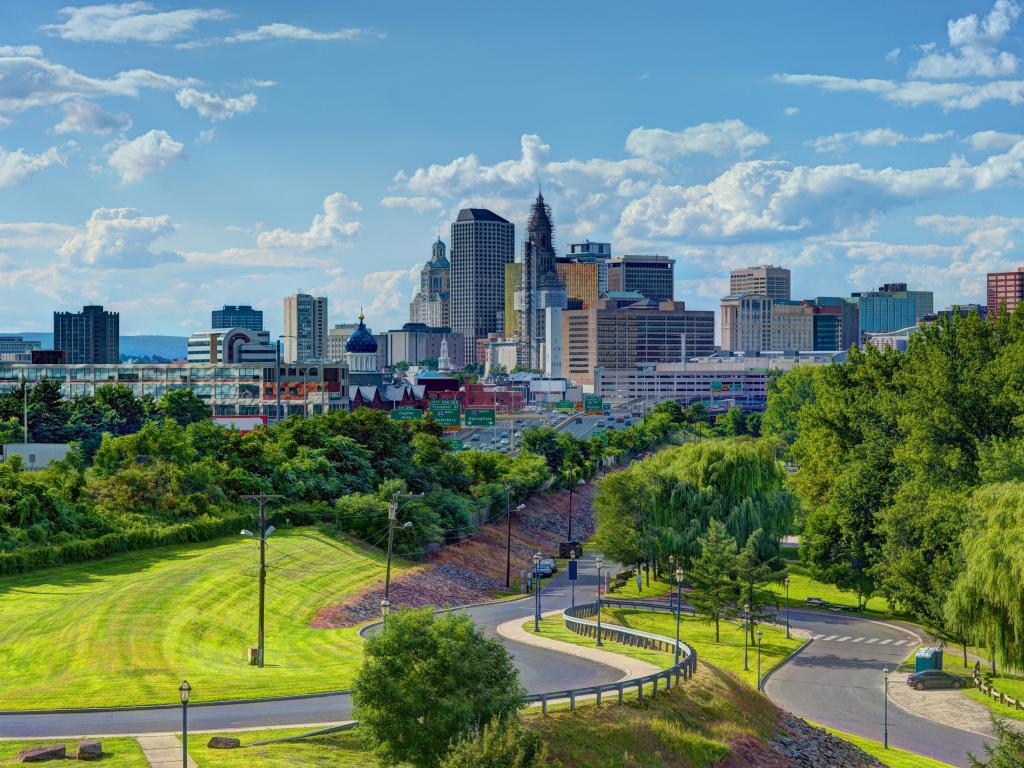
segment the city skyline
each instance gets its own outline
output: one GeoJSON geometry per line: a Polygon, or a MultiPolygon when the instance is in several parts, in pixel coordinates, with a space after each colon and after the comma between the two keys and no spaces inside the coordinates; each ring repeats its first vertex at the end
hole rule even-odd
{"type": "Polygon", "coordinates": [[[282,328],[282,296],[301,290],[330,298],[330,323],[354,320],[361,305],[376,328],[400,328],[437,234],[445,240],[460,207],[489,208],[515,225],[519,254],[530,205],[540,185],[555,214],[559,257],[574,240],[611,241],[614,253],[658,253],[676,259],[675,296],[694,309],[717,309],[731,269],[772,262],[793,270],[793,296],[846,295],[897,280],[935,293],[935,306],[985,301],[985,272],[1013,271],[1019,263],[1022,141],[1015,127],[1024,92],[1020,71],[1020,9],[1015,2],[942,2],[918,11],[877,3],[809,19],[799,7],[745,7],[749,23],[736,27],[727,8],[662,6],[659,25],[610,4],[589,15],[578,2],[547,11],[539,29],[529,7],[505,9],[492,19],[498,42],[516,40],[520,57],[499,56],[465,30],[481,20],[463,16],[457,24],[412,3],[390,7],[279,9],[271,3],[138,3],[64,8],[66,2],[7,4],[0,14],[0,207],[0,331],[48,331],[53,312],[97,303],[122,314],[122,332],[185,335],[208,324],[209,311],[227,302],[264,310],[267,328],[282,328]],[[577,56],[580,41],[608,45],[617,56],[577,56]],[[510,107],[530,94],[535,107],[525,116],[510,107]]]}

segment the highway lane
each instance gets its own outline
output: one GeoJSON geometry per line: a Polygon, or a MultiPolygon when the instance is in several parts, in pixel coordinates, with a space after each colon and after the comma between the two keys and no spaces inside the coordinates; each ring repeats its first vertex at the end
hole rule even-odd
{"type": "MultiPolygon", "coordinates": [[[[65,738],[83,735],[108,736],[180,730],[181,715],[179,706],[154,708],[56,713],[0,713],[0,738],[65,738]]],[[[326,723],[352,719],[351,699],[347,693],[287,700],[201,705],[202,691],[196,689],[189,715],[190,729],[207,731],[326,723]]],[[[531,694],[613,682],[622,676],[618,670],[588,660],[503,640],[513,657],[524,685],[531,694]]],[[[521,599],[464,609],[489,635],[496,636],[495,627],[507,620],[533,617],[533,599],[521,599]]],[[[566,572],[562,572],[546,581],[541,595],[543,610],[563,608],[570,604],[571,592],[566,572]]],[[[593,599],[597,581],[592,558],[588,557],[582,566],[576,592],[577,601],[593,599]]]]}
{"type": "MultiPolygon", "coordinates": [[[[883,668],[894,670],[917,646],[918,641],[896,625],[889,625],[852,615],[794,609],[791,613],[792,626],[810,631],[816,638],[771,676],[765,686],[766,693],[776,704],[801,717],[853,734],[881,742],[883,733],[883,668]]],[[[986,737],[940,725],[902,710],[890,701],[888,709],[890,745],[957,766],[968,766],[967,751],[981,757],[986,737]]]]}

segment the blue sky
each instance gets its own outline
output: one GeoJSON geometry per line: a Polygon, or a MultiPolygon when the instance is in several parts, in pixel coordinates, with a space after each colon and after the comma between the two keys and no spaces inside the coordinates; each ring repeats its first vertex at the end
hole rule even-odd
{"type": "Polygon", "coordinates": [[[120,311],[122,332],[183,334],[208,325],[210,309],[229,302],[262,306],[270,329],[279,329],[282,296],[299,289],[330,296],[331,322],[351,321],[362,305],[374,330],[400,325],[431,243],[462,205],[489,206],[521,227],[538,182],[553,208],[559,247],[582,237],[612,241],[614,252],[661,252],[677,258],[677,297],[693,308],[715,308],[728,287],[728,269],[768,261],[792,268],[795,297],[844,294],[898,279],[936,292],[936,304],[984,300],[984,273],[1024,263],[1020,248],[1024,168],[1024,25],[1017,2],[707,3],[536,2],[488,3],[140,2],[90,6],[8,0],[0,6],[0,330],[51,330],[51,311],[98,302],[120,311]]]}

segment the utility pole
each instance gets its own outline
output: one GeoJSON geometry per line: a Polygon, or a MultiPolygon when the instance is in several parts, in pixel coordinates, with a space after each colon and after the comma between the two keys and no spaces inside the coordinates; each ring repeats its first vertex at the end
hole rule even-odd
{"type": "Polygon", "coordinates": [[[23,442],[27,445],[29,441],[28,430],[28,398],[27,400],[28,385],[23,371],[22,373],[23,403],[23,442]]]}
{"type": "MultiPolygon", "coordinates": [[[[247,501],[256,501],[259,506],[258,532],[260,551],[259,584],[257,667],[264,668],[264,631],[266,568],[266,540],[274,530],[274,526],[266,527],[266,506],[268,502],[284,498],[280,495],[261,494],[243,495],[241,499],[247,501]]],[[[243,529],[242,535],[253,536],[252,532],[243,529]]]]}
{"type": "MultiPolygon", "coordinates": [[[[391,576],[391,567],[393,547],[394,533],[397,521],[398,503],[400,498],[415,498],[420,497],[424,494],[407,494],[395,493],[389,505],[389,512],[388,514],[389,522],[388,545],[386,563],[385,588],[384,599],[390,606],[389,595],[391,576]]],[[[412,521],[407,521],[402,527],[404,528],[412,526],[412,521]]]]}
{"type": "Polygon", "coordinates": [[[281,400],[281,341],[279,337],[276,343],[276,366],[275,370],[276,390],[276,422],[280,422],[282,416],[281,407],[282,409],[281,400]]]}
{"type": "MultiPolygon", "coordinates": [[[[510,589],[511,536],[512,532],[511,503],[511,486],[506,484],[505,488],[506,492],[507,512],[507,541],[506,564],[506,574],[505,585],[506,589],[510,589]]],[[[520,504],[516,508],[516,512],[525,509],[526,504],[520,504]]]]}

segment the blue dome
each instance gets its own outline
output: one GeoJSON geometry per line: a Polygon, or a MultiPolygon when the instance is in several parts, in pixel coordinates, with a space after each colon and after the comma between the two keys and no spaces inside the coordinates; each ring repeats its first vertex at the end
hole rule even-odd
{"type": "Polygon", "coordinates": [[[364,322],[364,317],[361,311],[359,318],[359,324],[357,328],[348,338],[345,344],[345,351],[351,353],[376,353],[378,349],[378,344],[373,336],[366,328],[364,322]]]}

